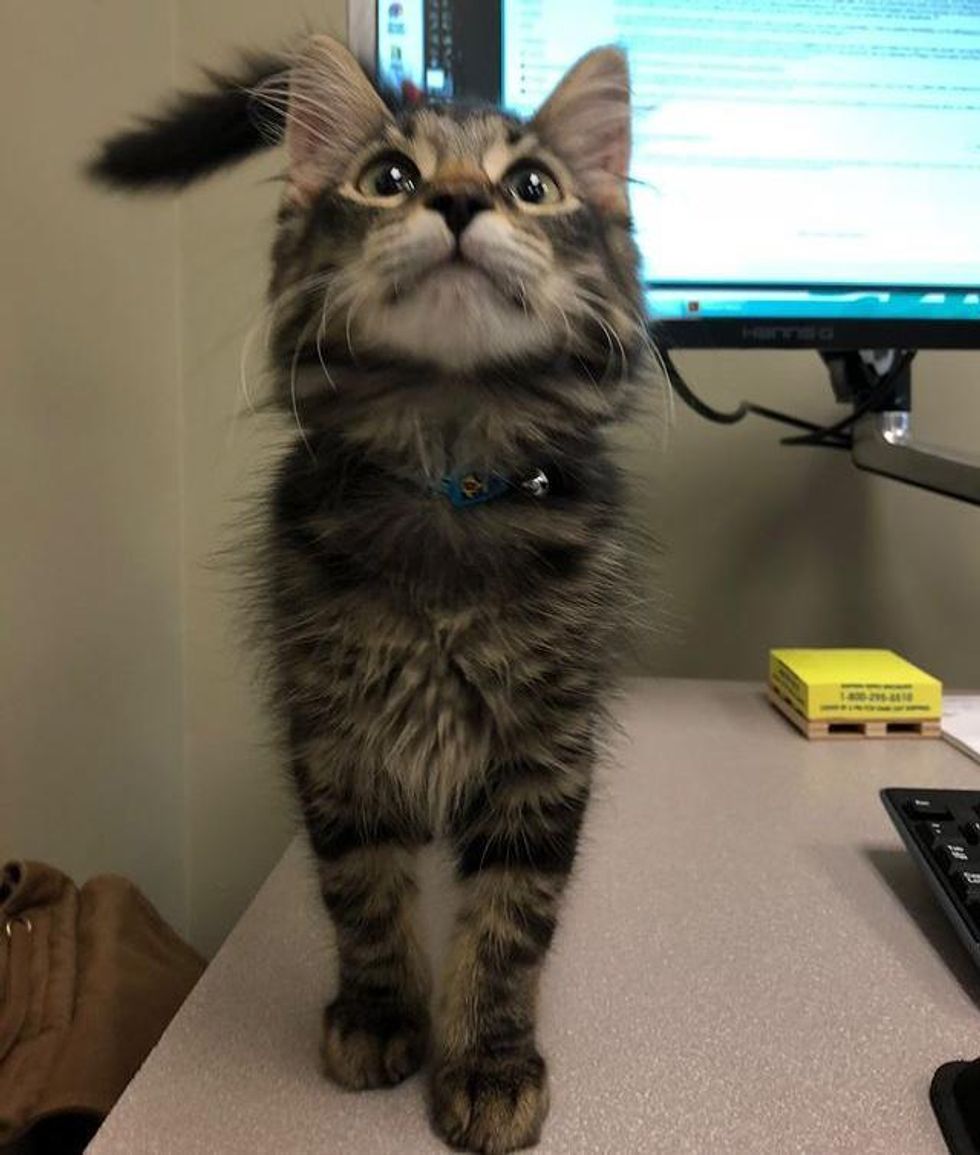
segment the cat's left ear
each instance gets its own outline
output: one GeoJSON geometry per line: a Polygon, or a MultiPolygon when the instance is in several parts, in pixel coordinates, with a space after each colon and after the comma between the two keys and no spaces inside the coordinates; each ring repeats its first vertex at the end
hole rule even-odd
{"type": "Polygon", "coordinates": [[[588,199],[606,210],[628,213],[627,179],[631,149],[629,68],[625,54],[615,47],[603,47],[590,52],[573,66],[534,117],[531,125],[567,162],[582,184],[588,199]]]}
{"type": "Polygon", "coordinates": [[[392,118],[390,112],[352,54],[339,42],[327,36],[315,36],[311,40],[290,69],[286,125],[289,191],[298,201],[307,202],[326,184],[340,177],[354,154],[392,118]]]}

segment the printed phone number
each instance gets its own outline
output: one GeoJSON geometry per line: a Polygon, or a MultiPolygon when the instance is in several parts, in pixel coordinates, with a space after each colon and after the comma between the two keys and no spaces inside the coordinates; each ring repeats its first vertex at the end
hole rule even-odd
{"type": "Polygon", "coordinates": [[[848,703],[909,704],[915,702],[915,695],[913,691],[850,691],[843,694],[843,700],[848,703]]]}

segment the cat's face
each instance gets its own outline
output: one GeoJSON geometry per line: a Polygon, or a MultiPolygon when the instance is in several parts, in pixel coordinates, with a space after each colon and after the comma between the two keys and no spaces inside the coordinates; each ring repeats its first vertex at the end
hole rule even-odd
{"type": "Polygon", "coordinates": [[[462,369],[496,359],[516,358],[548,351],[600,291],[602,268],[590,251],[588,222],[567,167],[532,135],[495,114],[456,119],[445,113],[422,110],[385,125],[380,137],[355,157],[339,186],[325,190],[312,210],[321,224],[313,236],[324,266],[339,257],[336,273],[328,287],[327,320],[349,327],[354,352],[364,347],[462,369]]]}
{"type": "Polygon", "coordinates": [[[283,301],[280,341],[295,350],[317,346],[319,354],[401,360],[458,372],[561,354],[607,356],[636,337],[635,254],[630,238],[625,178],[629,154],[628,82],[623,58],[611,49],[592,54],[573,71],[529,125],[495,112],[423,107],[392,115],[344,49],[330,40],[317,40],[294,68],[289,81],[287,112],[288,186],[276,256],[274,291],[283,301]]]}

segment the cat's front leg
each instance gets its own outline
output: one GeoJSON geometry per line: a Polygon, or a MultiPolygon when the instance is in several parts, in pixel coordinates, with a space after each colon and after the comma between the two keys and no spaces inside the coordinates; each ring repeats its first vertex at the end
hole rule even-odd
{"type": "Polygon", "coordinates": [[[534,765],[511,765],[475,797],[456,822],[454,833],[458,873],[464,892],[444,980],[431,1091],[435,1129],[452,1145],[492,1155],[536,1144],[549,1106],[546,1063],[537,1049],[535,1034],[537,992],[541,971],[556,925],[560,897],[571,868],[589,790],[587,767],[560,773],[534,765]]]}
{"type": "Polygon", "coordinates": [[[306,806],[309,832],[317,857],[321,892],[336,929],[339,964],[338,996],[325,1008],[321,1051],[325,1073],[338,1085],[354,1090],[394,1085],[416,1071],[424,1060],[428,1044],[430,979],[428,965],[414,928],[417,887],[414,875],[414,849],[404,833],[377,823],[366,824],[356,813],[321,801],[317,807],[306,806]]]}

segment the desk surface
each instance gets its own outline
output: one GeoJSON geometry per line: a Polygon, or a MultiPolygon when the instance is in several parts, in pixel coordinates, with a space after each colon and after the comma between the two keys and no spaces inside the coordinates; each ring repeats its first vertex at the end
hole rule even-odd
{"type": "MultiPolygon", "coordinates": [[[[579,864],[544,982],[540,1040],[551,1067],[553,1104],[540,1155],[867,1153],[942,1155],[945,1149],[926,1100],[931,1073],[943,1060],[980,1054],[980,978],[899,843],[876,794],[885,785],[980,788],[980,767],[939,740],[808,743],[766,704],[759,687],[728,683],[633,682],[620,710],[623,725],[591,809],[579,864]]],[[[93,1155],[356,1152],[365,1155],[445,1155],[428,1128],[419,1076],[391,1091],[347,1095],[323,1081],[316,1066],[320,1010],[333,982],[330,933],[316,897],[306,852],[298,839],[277,867],[89,1149],[93,1155]]]]}

